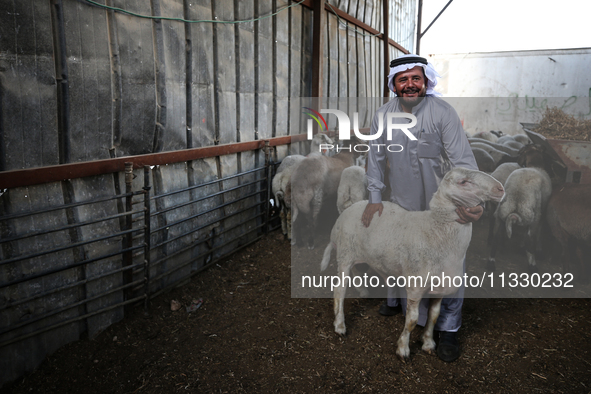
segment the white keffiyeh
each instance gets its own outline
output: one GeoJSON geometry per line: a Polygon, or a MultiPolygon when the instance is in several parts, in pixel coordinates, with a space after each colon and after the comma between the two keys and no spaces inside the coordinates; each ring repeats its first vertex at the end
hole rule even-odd
{"type": "MultiPolygon", "coordinates": [[[[388,86],[391,91],[395,92],[394,85],[394,77],[397,73],[419,66],[423,67],[425,74],[427,78],[427,88],[426,95],[438,97],[442,96],[442,94],[434,90],[434,88],[437,84],[437,78],[441,78],[431,63],[424,64],[421,62],[411,62],[413,59],[409,59],[409,63],[404,63],[391,68],[388,77],[388,86]]],[[[411,54],[403,55],[397,58],[396,61],[399,61],[399,59],[410,58],[417,58],[419,56],[411,54]]],[[[426,61],[423,57],[422,59],[426,61]]]]}

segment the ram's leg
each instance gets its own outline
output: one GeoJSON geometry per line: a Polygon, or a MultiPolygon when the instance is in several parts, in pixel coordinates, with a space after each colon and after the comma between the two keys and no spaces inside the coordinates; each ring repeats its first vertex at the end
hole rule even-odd
{"type": "Polygon", "coordinates": [[[495,203],[491,201],[488,203],[492,213],[488,215],[489,219],[489,231],[487,239],[487,245],[491,245],[492,242],[495,229],[495,224],[496,220],[495,215],[495,211],[498,204],[495,203]]]}
{"type": "MultiPolygon", "coordinates": [[[[336,333],[343,335],[346,333],[346,328],[344,318],[344,303],[346,291],[346,283],[344,280],[343,283],[339,283],[339,286],[335,287],[334,292],[334,309],[335,319],[334,324],[336,333]]],[[[352,263],[344,263],[338,262],[338,278],[349,277],[352,263]]]]}
{"type": "Polygon", "coordinates": [[[285,220],[286,231],[285,233],[287,237],[288,241],[292,239],[292,220],[291,211],[290,209],[286,209],[285,220]]]}
{"type": "Polygon", "coordinates": [[[489,258],[486,267],[487,270],[492,271],[496,271],[496,260],[495,262],[496,250],[501,237],[500,226],[501,220],[494,215],[493,216],[495,221],[494,223],[492,236],[489,236],[490,240],[490,249],[489,258]]]}
{"type": "Polygon", "coordinates": [[[432,298],[430,300],[427,323],[424,330],[422,340],[423,338],[423,343],[422,350],[430,354],[435,355],[436,353],[436,346],[433,337],[434,328],[440,313],[442,298],[432,298]]]}
{"type": "Polygon", "coordinates": [[[286,221],[287,219],[288,233],[288,237],[291,241],[291,245],[296,245],[297,241],[298,229],[298,224],[301,228],[301,225],[302,220],[296,224],[296,220],[298,215],[297,207],[292,206],[287,212],[286,221]]]}
{"type": "Polygon", "coordinates": [[[407,298],[407,306],[405,323],[403,331],[400,336],[397,343],[397,347],[396,354],[401,360],[405,362],[410,360],[410,355],[409,342],[410,336],[416,325],[418,320],[419,312],[418,305],[419,307],[420,298],[407,298]]]}
{"type": "Polygon", "coordinates": [[[535,225],[528,227],[527,231],[526,240],[526,244],[525,246],[528,263],[528,273],[534,273],[538,272],[538,268],[536,262],[535,256],[536,246],[537,230],[535,225]]]}
{"type": "Polygon", "coordinates": [[[282,232],[285,238],[288,238],[287,223],[286,215],[285,212],[284,208],[281,208],[279,216],[280,216],[282,232]]]}
{"type": "Polygon", "coordinates": [[[310,215],[311,221],[309,224],[309,228],[308,249],[314,249],[314,245],[316,236],[316,229],[318,221],[318,217],[320,210],[322,206],[323,196],[323,191],[320,187],[314,191],[314,196],[311,202],[310,201],[311,209],[310,215]]]}

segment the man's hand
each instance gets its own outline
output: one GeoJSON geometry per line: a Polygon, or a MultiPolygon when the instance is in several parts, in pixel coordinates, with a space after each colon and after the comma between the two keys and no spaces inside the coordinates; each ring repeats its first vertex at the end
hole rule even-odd
{"type": "Polygon", "coordinates": [[[368,203],[363,213],[362,218],[362,222],[365,227],[369,226],[375,213],[375,212],[379,212],[380,217],[383,211],[383,205],[380,201],[380,203],[368,203]]]}
{"type": "Polygon", "coordinates": [[[456,221],[461,224],[465,224],[479,220],[482,215],[484,211],[483,207],[479,205],[469,208],[463,207],[459,207],[455,210],[459,217],[456,221]]]}

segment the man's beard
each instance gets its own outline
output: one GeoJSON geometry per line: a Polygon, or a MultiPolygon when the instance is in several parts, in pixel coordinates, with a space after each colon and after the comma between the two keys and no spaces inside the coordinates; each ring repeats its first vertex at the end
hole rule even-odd
{"type": "Polygon", "coordinates": [[[413,107],[417,105],[422,101],[425,96],[425,92],[423,92],[421,96],[421,91],[417,89],[407,89],[403,90],[401,95],[397,95],[403,105],[409,107],[413,107]],[[406,94],[419,93],[419,96],[411,97],[403,97],[403,96],[406,92],[406,94]]]}

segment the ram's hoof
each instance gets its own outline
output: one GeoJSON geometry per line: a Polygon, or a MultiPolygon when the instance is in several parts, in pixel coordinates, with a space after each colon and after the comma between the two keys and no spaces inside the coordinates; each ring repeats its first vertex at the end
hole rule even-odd
{"type": "Polygon", "coordinates": [[[335,332],[340,335],[343,336],[346,334],[346,328],[344,324],[340,325],[335,325],[335,332]]]}
{"type": "Polygon", "coordinates": [[[408,355],[404,356],[397,353],[397,357],[404,363],[409,363],[410,361],[410,356],[408,355]]]}
{"type": "Polygon", "coordinates": [[[425,348],[421,349],[426,353],[432,356],[436,356],[437,355],[436,350],[435,348],[429,349],[423,349],[425,348]]]}
{"type": "Polygon", "coordinates": [[[398,347],[396,351],[396,354],[399,359],[403,362],[406,363],[410,361],[410,349],[406,346],[402,347],[398,347]]]}

